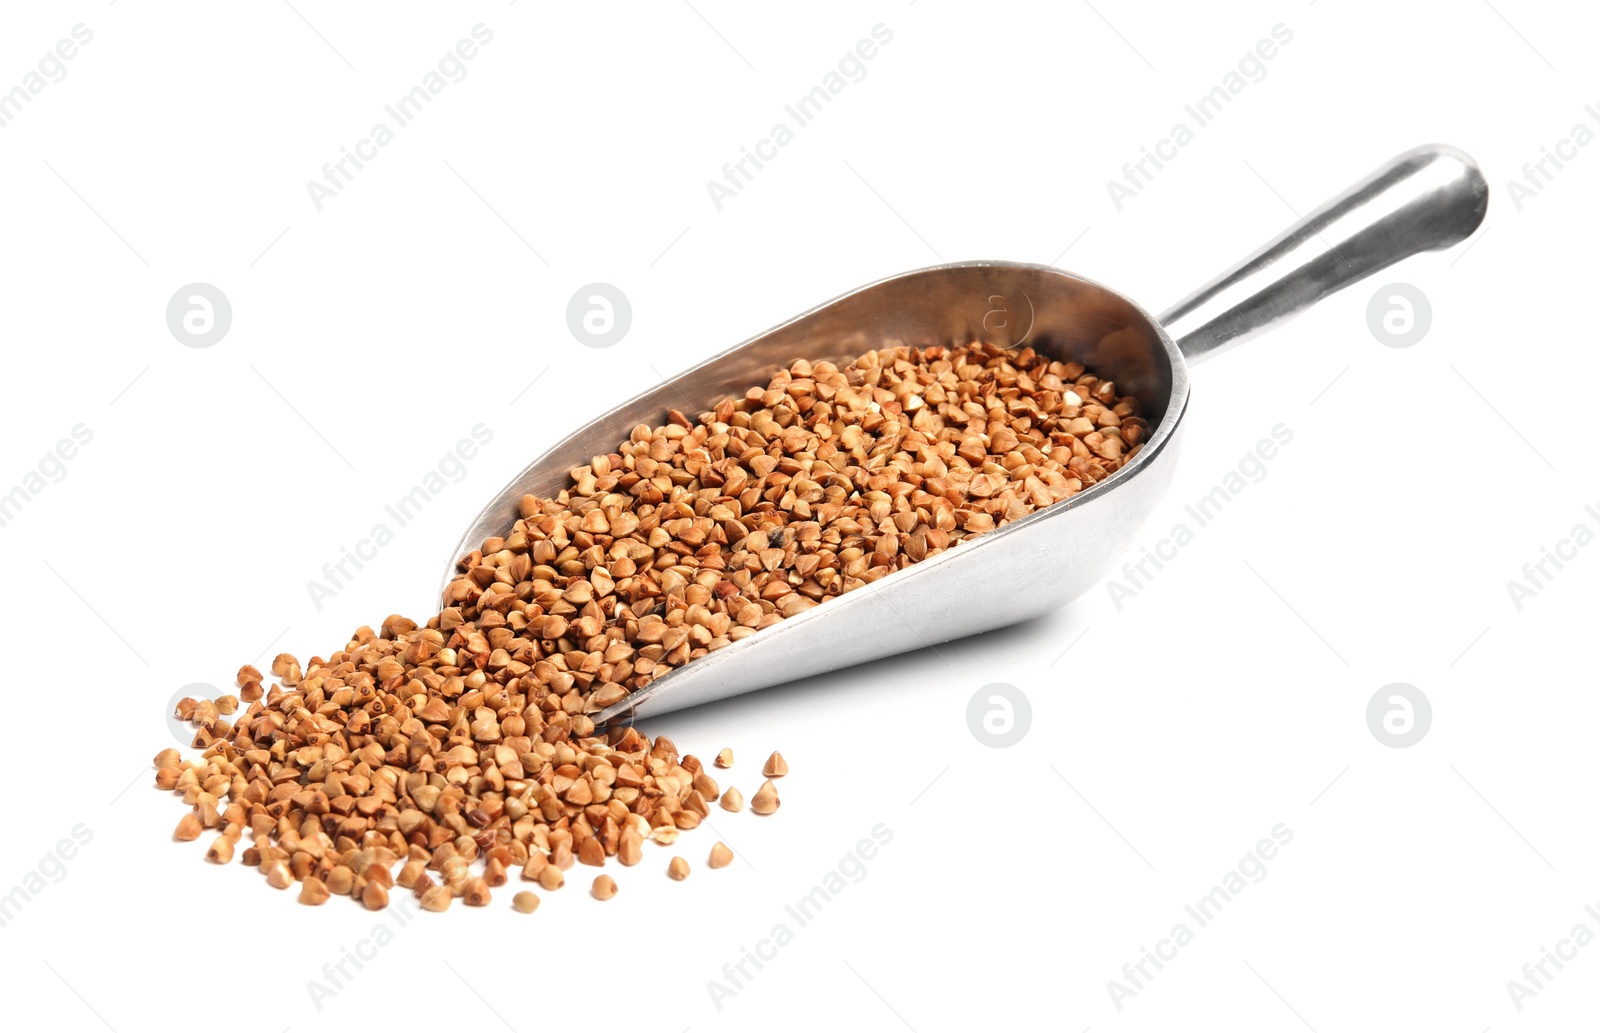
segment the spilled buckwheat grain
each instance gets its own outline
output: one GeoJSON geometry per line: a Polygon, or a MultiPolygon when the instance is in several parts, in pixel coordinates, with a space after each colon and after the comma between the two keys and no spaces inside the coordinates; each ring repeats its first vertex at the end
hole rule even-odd
{"type": "MultiPolygon", "coordinates": [[[[1138,403],[1078,365],[979,343],[954,347],[885,347],[845,365],[802,361],[693,420],[674,410],[660,427],[638,426],[617,449],[571,471],[571,484],[551,498],[524,496],[516,525],[460,560],[441,613],[421,625],[398,615],[356,633],[327,659],[277,655],[267,676],[249,664],[237,671],[238,697],[180,701],[177,716],[196,725],[196,761],[166,750],[156,757],[156,786],[177,792],[192,809],[174,835],[187,840],[216,828],[211,858],[224,863],[246,830],[253,839],[240,856],[280,890],[300,881],[307,905],[340,894],[381,909],[397,885],[437,912],[457,898],[484,905],[510,869],[554,892],[575,861],[637,863],[644,838],[666,847],[707,818],[711,800],[737,810],[738,791],[722,793],[699,760],[629,727],[598,733],[592,717],[673,668],[1064,498],[1110,476],[1138,451],[1149,430],[1138,403]]],[[[768,780],[749,802],[758,815],[778,809],[777,788],[768,780]]],[[[614,880],[602,874],[592,889],[603,900],[615,891],[614,880]]],[[[732,854],[718,842],[708,866],[724,867],[732,854]]],[[[764,773],[779,778],[787,768],[775,753],[764,773]]]]}

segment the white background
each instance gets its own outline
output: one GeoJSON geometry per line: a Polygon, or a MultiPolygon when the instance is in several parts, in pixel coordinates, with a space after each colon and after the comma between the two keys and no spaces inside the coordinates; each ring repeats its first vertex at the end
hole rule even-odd
{"type": "Polygon", "coordinates": [[[16,85],[79,22],[95,37],[0,133],[5,355],[0,491],[10,490],[79,422],[94,438],[0,535],[8,666],[3,891],[57,873],[0,931],[6,1024],[128,1031],[205,1023],[246,1030],[626,1025],[665,1030],[888,1028],[1567,1030],[1600,1006],[1600,946],[1588,946],[1518,1011],[1506,987],[1599,903],[1592,643],[1600,549],[1586,550],[1519,611],[1505,586],[1600,503],[1587,418],[1597,360],[1590,314],[1599,148],[1587,147],[1518,211],[1506,184],[1590,116],[1594,17],[1565,4],[1406,3],[1279,0],[1227,4],[809,4],[782,11],[712,0],[560,8],[539,4],[122,4],[8,5],[0,35],[0,90],[16,85]],[[779,815],[713,817],[745,863],[707,871],[708,829],[679,841],[696,872],[676,885],[655,846],[607,904],[588,898],[583,868],[531,918],[495,905],[419,916],[318,1011],[306,985],[386,921],[344,901],[305,909],[242,866],[206,866],[201,843],[170,842],[182,803],[148,787],[172,693],[281,650],[324,655],[394,610],[424,619],[456,536],[487,497],[557,436],[666,376],[860,282],[933,262],[986,258],[1055,262],[1162,307],[1396,152],[1437,139],[1473,153],[1493,186],[1487,227],[1469,248],[1419,256],[1197,371],[1181,471],[1138,541],[1151,546],[1276,423],[1295,435],[1268,470],[1120,612],[1102,587],[1047,620],[653,722],[702,758],[732,745],[747,795],[772,748],[791,760],[779,815]],[[319,611],[305,589],[479,421],[495,435],[467,472],[319,611]],[[1119,212],[1105,188],[1281,22],[1294,34],[1255,82],[1119,212]],[[494,41],[321,212],[305,189],[480,22],[494,41]],[[1295,834],[1269,867],[1120,1011],[1106,988],[1280,822],[1295,834]],[[720,212],[705,189],[880,22],[894,35],[852,83],[720,212]],[[706,989],[880,822],[893,842],[719,1012],[706,989]],[[616,284],[632,300],[632,330],[608,351],[578,346],[565,323],[568,297],[594,280],[616,284]],[[1412,283],[1432,301],[1432,329],[1414,348],[1386,348],[1367,330],[1367,301],[1388,281],[1412,283]],[[1432,700],[1434,725],[1419,745],[1395,750],[1367,730],[1367,700],[1389,682],[1412,683],[1432,700]],[[967,699],[996,680],[1029,694],[1034,723],[1017,747],[990,750],[967,731],[967,699]],[[215,347],[185,348],[165,326],[167,299],[196,280],[226,292],[234,324],[215,347]],[[46,856],[78,824],[93,837],[60,871],[46,856]]]}

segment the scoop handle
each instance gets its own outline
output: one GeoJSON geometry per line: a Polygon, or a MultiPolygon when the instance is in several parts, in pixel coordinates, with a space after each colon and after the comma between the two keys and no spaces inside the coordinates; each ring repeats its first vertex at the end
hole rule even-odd
{"type": "Polygon", "coordinates": [[[1435,144],[1407,150],[1314,211],[1242,261],[1168,309],[1159,319],[1191,365],[1276,325],[1335,292],[1418,252],[1447,248],[1469,237],[1482,222],[1488,205],[1488,186],[1476,163],[1458,148],[1435,144]]]}

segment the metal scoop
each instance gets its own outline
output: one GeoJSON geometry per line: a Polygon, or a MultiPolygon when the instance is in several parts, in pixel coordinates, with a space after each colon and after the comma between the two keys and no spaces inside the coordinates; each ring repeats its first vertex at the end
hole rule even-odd
{"type": "Polygon", "coordinates": [[[1188,366],[1290,318],[1309,305],[1414,253],[1445,248],[1470,236],[1485,216],[1489,190],[1475,162],[1455,148],[1435,144],[1403,153],[1156,318],[1125,296],[1090,280],[1046,266],[1001,262],[952,263],[908,272],[861,287],[769,330],[628,401],[557,443],[502,489],[472,523],[451,556],[460,558],[490,537],[510,533],[524,493],[549,497],[570,483],[569,470],[613,449],[640,423],[658,425],[674,407],[691,416],[768,379],[796,359],[846,361],[891,339],[919,345],[983,340],[1033,349],[1061,361],[1076,360],[1141,400],[1154,429],[1143,449],[1110,478],[1063,500],[803,612],[671,671],[594,717],[601,723],[669,712],[1020,622],[1058,608],[1098,583],[1128,545],[1169,485],[1189,389],[1188,366]]]}

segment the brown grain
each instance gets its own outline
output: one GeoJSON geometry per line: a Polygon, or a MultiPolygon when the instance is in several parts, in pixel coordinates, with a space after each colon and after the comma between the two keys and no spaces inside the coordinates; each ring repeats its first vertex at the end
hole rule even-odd
{"type": "Polygon", "coordinates": [[[632,866],[638,864],[642,858],[642,836],[637,828],[630,825],[621,835],[617,856],[618,861],[625,866],[632,866]]]}
{"type": "Polygon", "coordinates": [[[387,889],[381,883],[375,882],[368,882],[361,891],[361,901],[364,907],[370,910],[380,910],[387,907],[389,902],[387,889]]]}
{"type": "Polygon", "coordinates": [[[354,873],[348,866],[338,865],[331,869],[325,879],[328,890],[331,894],[339,896],[347,896],[351,894],[354,884],[354,873]]]}
{"type": "Polygon", "coordinates": [[[761,815],[769,815],[775,812],[780,806],[780,802],[775,784],[769,778],[750,799],[750,809],[755,813],[761,815]]]}
{"type": "Polygon", "coordinates": [[[434,885],[424,890],[419,899],[420,905],[426,910],[432,912],[443,912],[449,908],[454,898],[450,891],[444,886],[434,885]]]}
{"type": "Polygon", "coordinates": [[[234,849],[234,842],[226,835],[221,835],[214,840],[206,852],[206,860],[213,863],[225,864],[232,860],[234,849]]]}

